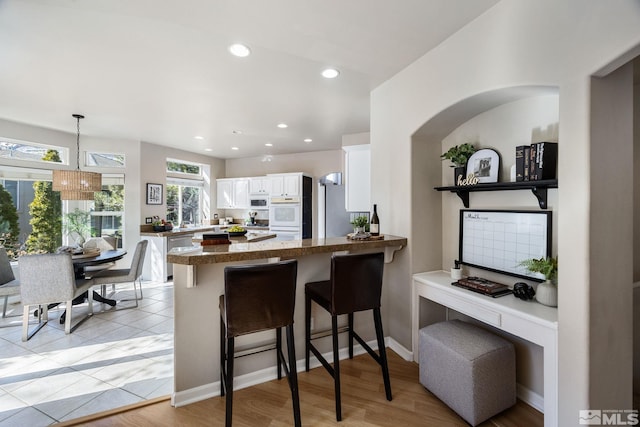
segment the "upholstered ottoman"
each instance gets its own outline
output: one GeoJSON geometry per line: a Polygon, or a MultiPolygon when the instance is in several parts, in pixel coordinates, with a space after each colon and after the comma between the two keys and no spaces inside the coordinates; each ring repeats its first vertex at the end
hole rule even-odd
{"type": "Polygon", "coordinates": [[[474,427],[516,403],[515,354],[513,344],[476,326],[457,320],[430,325],[420,330],[420,382],[429,390],[474,427]]]}

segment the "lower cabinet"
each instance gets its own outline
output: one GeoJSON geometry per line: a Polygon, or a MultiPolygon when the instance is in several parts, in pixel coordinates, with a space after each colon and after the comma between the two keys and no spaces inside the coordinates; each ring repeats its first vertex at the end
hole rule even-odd
{"type": "Polygon", "coordinates": [[[168,251],[175,247],[191,246],[194,234],[183,234],[175,236],[142,236],[142,239],[149,241],[146,253],[143,269],[143,279],[161,282],[167,282],[173,275],[173,265],[166,261],[168,251]]]}

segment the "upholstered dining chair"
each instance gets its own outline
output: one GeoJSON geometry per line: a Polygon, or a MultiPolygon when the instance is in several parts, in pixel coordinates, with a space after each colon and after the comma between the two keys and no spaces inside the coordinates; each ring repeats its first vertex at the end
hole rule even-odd
{"type": "Polygon", "coordinates": [[[119,301],[135,301],[135,305],[121,308],[125,309],[138,307],[138,300],[143,298],[142,289],[142,282],[141,278],[148,241],[143,239],[137,243],[130,268],[126,269],[109,269],[97,272],[90,277],[94,280],[94,285],[101,285],[101,292],[103,297],[106,297],[106,285],[114,285],[120,283],[133,283],[133,299],[123,299],[119,301]],[[140,298],[138,298],[138,286],[140,291],[140,298]]]}
{"type": "Polygon", "coordinates": [[[0,247],[0,297],[4,298],[2,318],[5,318],[8,304],[8,300],[10,296],[18,295],[20,294],[19,281],[15,279],[5,247],[0,247]]]}
{"type": "Polygon", "coordinates": [[[18,260],[20,272],[20,291],[23,308],[23,328],[22,341],[27,341],[41,329],[48,321],[48,303],[54,303],[65,302],[66,313],[65,318],[65,333],[69,334],[93,314],[93,292],[88,292],[93,285],[93,279],[76,279],[71,254],[67,253],[55,254],[23,255],[18,260]],[[73,300],[82,296],[86,291],[88,302],[88,314],[71,326],[73,300]],[[29,332],[29,310],[32,305],[41,306],[42,314],[34,331],[29,332]]]}

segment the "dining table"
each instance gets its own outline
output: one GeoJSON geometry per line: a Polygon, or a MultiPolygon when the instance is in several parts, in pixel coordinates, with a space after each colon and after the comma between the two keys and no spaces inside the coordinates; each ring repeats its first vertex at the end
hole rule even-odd
{"type": "MultiPolygon", "coordinates": [[[[76,280],[86,278],[86,268],[90,266],[94,266],[111,263],[121,259],[127,254],[127,250],[115,249],[113,250],[99,251],[72,255],[72,261],[76,280]]],[[[98,302],[107,304],[112,307],[116,305],[116,300],[105,298],[96,291],[92,291],[94,300],[98,302]]],[[[82,304],[88,297],[88,291],[72,300],[72,305],[82,304]]],[[[59,323],[64,323],[66,316],[66,311],[60,316],[59,323]]],[[[48,305],[48,309],[55,307],[60,303],[53,303],[48,305]]],[[[38,311],[36,310],[33,315],[37,317],[38,311]]]]}

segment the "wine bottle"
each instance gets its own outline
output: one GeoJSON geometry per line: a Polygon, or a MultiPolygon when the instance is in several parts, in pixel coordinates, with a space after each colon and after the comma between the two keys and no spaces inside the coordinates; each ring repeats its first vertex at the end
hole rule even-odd
{"type": "Polygon", "coordinates": [[[370,227],[370,232],[372,236],[379,236],[379,220],[377,212],[377,206],[375,203],[373,206],[373,214],[371,218],[370,227]]]}

